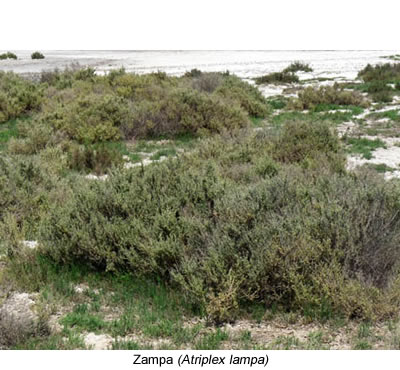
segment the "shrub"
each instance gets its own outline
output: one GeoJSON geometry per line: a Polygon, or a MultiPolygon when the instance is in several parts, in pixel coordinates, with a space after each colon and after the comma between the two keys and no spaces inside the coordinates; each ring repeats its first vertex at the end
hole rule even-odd
{"type": "Polygon", "coordinates": [[[102,144],[103,145],[91,146],[86,146],[72,145],[68,154],[68,163],[70,168],[82,172],[93,171],[97,175],[103,175],[110,167],[115,166],[122,165],[123,161],[121,153],[102,144]]]}
{"type": "Polygon", "coordinates": [[[193,69],[189,71],[185,72],[184,77],[188,77],[193,78],[200,77],[203,73],[202,71],[195,68],[196,69],[193,69]]]}
{"type": "Polygon", "coordinates": [[[203,146],[189,156],[140,169],[112,172],[107,182],[79,183],[73,186],[70,197],[61,206],[51,207],[41,226],[40,239],[46,254],[59,263],[84,262],[100,270],[128,271],[137,276],[152,276],[177,285],[189,300],[204,307],[209,318],[215,322],[232,321],[242,305],[256,300],[267,306],[278,305],[287,310],[309,310],[328,305],[334,311],[348,316],[365,318],[386,317],[396,312],[399,301],[395,280],[400,259],[400,238],[399,187],[369,173],[349,174],[336,164],[341,154],[337,138],[325,125],[313,123],[307,126],[301,124],[284,127],[276,134],[266,132],[248,136],[241,134],[206,140],[203,146]],[[232,163],[246,165],[249,183],[227,175],[232,163]],[[301,163],[314,158],[314,165],[306,167],[301,163]],[[287,142],[279,154],[275,152],[287,142]]]}
{"type": "Polygon", "coordinates": [[[35,322],[27,323],[26,320],[21,320],[20,315],[14,315],[10,312],[0,313],[0,350],[12,348],[23,343],[30,338],[36,338],[45,337],[50,334],[49,324],[46,317],[35,322]]]}
{"type": "Polygon", "coordinates": [[[376,102],[378,102],[389,103],[393,101],[393,96],[390,91],[380,91],[372,94],[372,99],[376,102]]]}
{"type": "Polygon", "coordinates": [[[5,122],[11,119],[18,117],[31,111],[36,110],[40,107],[42,99],[42,91],[38,85],[25,79],[11,72],[4,72],[0,71],[0,123],[5,122]]]}
{"type": "Polygon", "coordinates": [[[214,94],[222,97],[227,100],[239,105],[242,108],[251,116],[256,117],[264,117],[268,115],[269,111],[267,101],[260,91],[256,87],[251,85],[237,77],[233,75],[231,76],[226,76],[221,84],[215,89],[214,94]]]}
{"type": "Polygon", "coordinates": [[[12,59],[16,60],[17,58],[16,54],[15,54],[11,52],[7,52],[7,53],[0,54],[0,60],[11,59],[12,59]]]}
{"type": "Polygon", "coordinates": [[[54,129],[61,131],[67,134],[69,138],[82,142],[92,143],[119,139],[121,135],[119,127],[125,124],[129,119],[129,109],[124,99],[118,97],[114,95],[89,93],[85,95],[75,95],[75,91],[70,91],[71,95],[59,95],[59,99],[55,99],[47,100],[44,106],[44,111],[39,118],[39,122],[46,124],[50,124],[54,129]]]}
{"type": "Polygon", "coordinates": [[[211,72],[209,73],[202,73],[192,79],[192,87],[197,90],[209,93],[212,93],[217,87],[221,85],[223,77],[220,73],[211,72]]]}
{"type": "Polygon", "coordinates": [[[387,82],[379,80],[375,80],[369,83],[368,83],[366,91],[371,95],[373,100],[377,102],[390,102],[393,100],[392,91],[393,89],[387,83],[387,82]]]}
{"type": "Polygon", "coordinates": [[[55,71],[42,73],[41,81],[47,84],[46,97],[40,117],[41,122],[48,123],[57,130],[67,133],[70,139],[91,143],[102,141],[115,140],[122,136],[126,138],[139,137],[149,137],[161,135],[173,136],[177,134],[188,133],[197,134],[218,133],[226,129],[233,129],[246,126],[249,122],[246,112],[251,116],[264,117],[269,113],[267,102],[260,92],[254,87],[234,76],[226,73],[193,73],[193,77],[171,77],[161,72],[144,75],[129,74],[122,70],[112,72],[105,76],[96,76],[94,70],[89,68],[82,70],[72,68],[63,72],[55,71]]]}
{"type": "MultiPolygon", "coordinates": [[[[371,95],[373,100],[379,102],[391,102],[393,99],[393,88],[387,84],[391,83],[395,83],[395,84],[400,82],[400,66],[397,62],[393,64],[388,63],[384,64],[378,64],[374,66],[369,64],[362,70],[358,73],[358,77],[368,84],[367,92],[371,95]]],[[[396,90],[396,84],[395,87],[396,90]]]]}
{"type": "Polygon", "coordinates": [[[299,61],[296,61],[292,63],[282,71],[287,73],[291,72],[294,73],[299,71],[308,72],[312,72],[313,70],[310,66],[309,64],[303,63],[299,61]]]}
{"type": "Polygon", "coordinates": [[[77,63],[73,63],[62,71],[56,69],[52,71],[42,71],[40,78],[40,82],[45,83],[56,88],[60,90],[70,88],[72,88],[75,82],[80,81],[85,81],[94,82],[96,76],[95,73],[95,69],[89,67],[83,68],[77,63]]]}
{"type": "Polygon", "coordinates": [[[31,59],[43,59],[46,57],[43,54],[37,51],[31,54],[31,59]]]}
{"type": "Polygon", "coordinates": [[[299,82],[299,78],[294,73],[286,72],[275,72],[262,76],[258,77],[255,79],[256,83],[257,84],[282,83],[295,83],[299,82]]]}
{"type": "Polygon", "coordinates": [[[14,236],[32,235],[37,229],[39,221],[42,216],[46,211],[50,203],[57,203],[66,199],[65,183],[57,176],[39,162],[37,158],[27,158],[13,157],[11,162],[9,157],[4,156],[0,161],[0,239],[6,244],[8,248],[16,244],[14,236]]]}
{"type": "Polygon", "coordinates": [[[318,88],[314,87],[307,87],[298,93],[298,99],[293,100],[289,103],[291,108],[300,110],[307,109],[314,110],[319,104],[329,104],[368,107],[368,102],[358,91],[349,91],[342,89],[336,84],[332,86],[322,86],[318,88]]]}
{"type": "Polygon", "coordinates": [[[132,117],[130,123],[121,127],[125,137],[149,137],[163,135],[173,136],[178,134],[187,133],[201,134],[208,133],[216,133],[221,132],[225,129],[231,130],[248,125],[249,121],[247,116],[239,107],[230,105],[217,97],[210,96],[192,89],[171,89],[168,94],[162,100],[154,101],[146,101],[136,104],[132,107],[132,117]]]}
{"type": "Polygon", "coordinates": [[[379,81],[390,82],[396,82],[400,80],[400,64],[396,63],[391,64],[390,62],[385,64],[378,64],[374,66],[368,64],[363,70],[359,71],[358,76],[360,78],[365,82],[379,81]]]}
{"type": "MultiPolygon", "coordinates": [[[[320,159],[321,155],[327,155],[331,156],[339,154],[340,150],[340,142],[336,134],[331,129],[328,124],[316,122],[312,124],[306,121],[294,121],[286,123],[280,133],[275,139],[274,148],[272,151],[274,158],[279,161],[289,163],[301,162],[305,160],[320,159]]],[[[343,164],[344,162],[342,157],[343,164]]]]}
{"type": "Polygon", "coordinates": [[[13,154],[17,154],[30,155],[39,153],[42,150],[52,141],[54,133],[53,129],[49,126],[45,124],[38,122],[33,122],[24,123],[20,125],[19,130],[19,138],[11,138],[8,145],[8,152],[13,154]]]}
{"type": "Polygon", "coordinates": [[[373,81],[367,85],[367,87],[366,91],[369,93],[376,93],[389,90],[391,89],[390,86],[388,86],[386,82],[378,80],[377,81],[373,81]]]}
{"type": "Polygon", "coordinates": [[[383,197],[379,196],[380,186],[365,184],[365,179],[354,179],[328,175],[319,176],[316,182],[307,180],[293,168],[289,172],[285,171],[258,185],[245,194],[239,191],[223,197],[215,204],[215,212],[218,216],[212,232],[206,234],[196,243],[201,250],[187,254],[174,277],[183,287],[189,297],[195,297],[212,307],[214,319],[233,318],[238,302],[257,300],[269,305],[276,304],[281,305],[287,309],[304,308],[308,306],[318,307],[326,299],[334,311],[350,316],[372,317],[376,315],[387,314],[386,308],[374,313],[373,307],[382,303],[385,297],[369,284],[384,286],[396,270],[396,264],[390,256],[394,251],[398,257],[396,242],[400,236],[392,221],[398,225],[396,201],[388,188],[383,197]],[[383,222],[392,231],[384,241],[380,239],[378,231],[383,222]],[[379,209],[376,223],[370,213],[379,209]],[[386,211],[396,218],[388,221],[386,211]],[[326,182],[334,183],[326,192],[326,182]],[[366,189],[360,194],[359,187],[365,185],[366,189]],[[331,206],[328,200],[332,196],[335,200],[331,206]],[[371,190],[378,198],[371,198],[371,190]],[[218,306],[222,306],[218,313],[214,312],[218,306]],[[328,267],[325,261],[330,261],[328,267]]]}

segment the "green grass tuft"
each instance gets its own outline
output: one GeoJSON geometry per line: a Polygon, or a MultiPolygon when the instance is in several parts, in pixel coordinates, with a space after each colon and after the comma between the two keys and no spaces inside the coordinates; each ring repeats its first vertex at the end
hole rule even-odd
{"type": "Polygon", "coordinates": [[[372,159],[372,153],[375,149],[380,148],[386,148],[386,144],[382,140],[378,139],[372,140],[365,138],[351,138],[351,137],[346,139],[346,143],[350,146],[349,151],[351,153],[360,154],[363,158],[368,159],[372,159]]]}

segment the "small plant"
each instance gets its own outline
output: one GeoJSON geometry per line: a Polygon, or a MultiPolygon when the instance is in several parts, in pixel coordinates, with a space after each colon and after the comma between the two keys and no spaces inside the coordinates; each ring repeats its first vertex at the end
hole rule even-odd
{"type": "Polygon", "coordinates": [[[37,51],[31,54],[31,59],[43,59],[46,57],[40,52],[37,51]]]}
{"type": "Polygon", "coordinates": [[[288,67],[283,70],[283,72],[288,72],[286,73],[292,72],[292,73],[300,71],[307,72],[312,72],[313,70],[310,66],[309,64],[303,63],[299,61],[294,61],[296,62],[291,63],[288,67]]]}
{"type": "Polygon", "coordinates": [[[295,83],[299,82],[299,78],[293,73],[283,71],[285,72],[276,72],[272,73],[262,76],[256,78],[255,80],[256,84],[268,84],[272,83],[276,84],[295,83]]]}
{"type": "Polygon", "coordinates": [[[194,78],[193,77],[192,87],[197,90],[205,92],[212,93],[222,82],[222,76],[220,73],[216,73],[210,72],[212,73],[202,73],[194,78]]]}
{"type": "Polygon", "coordinates": [[[229,340],[229,336],[227,332],[219,328],[214,332],[213,332],[206,334],[196,343],[195,348],[197,350],[218,350],[220,347],[223,341],[229,340]]]}
{"type": "Polygon", "coordinates": [[[372,99],[376,102],[389,103],[393,101],[393,97],[390,91],[381,91],[371,94],[372,95],[372,99]]]}
{"type": "Polygon", "coordinates": [[[102,144],[94,146],[85,146],[73,145],[70,150],[69,155],[69,162],[70,168],[76,170],[84,172],[88,171],[94,171],[98,175],[104,174],[107,170],[113,166],[117,166],[122,164],[122,155],[117,151],[102,144]]]}
{"type": "Polygon", "coordinates": [[[189,71],[185,72],[184,77],[190,77],[192,78],[199,77],[201,76],[203,72],[202,71],[195,68],[196,69],[193,69],[189,71]]]}

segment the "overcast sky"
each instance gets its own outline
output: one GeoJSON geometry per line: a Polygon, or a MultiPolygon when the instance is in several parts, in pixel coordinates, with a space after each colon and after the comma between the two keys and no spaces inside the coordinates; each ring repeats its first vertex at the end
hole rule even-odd
{"type": "Polygon", "coordinates": [[[37,49],[43,50],[58,49],[156,50],[181,49],[296,49],[400,49],[400,1],[386,0],[373,1],[339,0],[332,1],[322,0],[205,0],[199,1],[185,0],[23,0],[0,0],[0,50],[37,49]]]}

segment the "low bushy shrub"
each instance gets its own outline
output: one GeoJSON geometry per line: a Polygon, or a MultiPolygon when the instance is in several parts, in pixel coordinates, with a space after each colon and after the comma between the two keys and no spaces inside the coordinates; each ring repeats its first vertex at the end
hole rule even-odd
{"type": "Polygon", "coordinates": [[[11,119],[18,117],[31,111],[36,110],[40,107],[42,99],[42,90],[38,85],[23,78],[11,72],[4,72],[0,71],[0,123],[5,122],[11,119]]]}
{"type": "Polygon", "coordinates": [[[391,89],[386,82],[380,80],[376,80],[369,83],[368,84],[366,90],[369,93],[378,93],[384,91],[390,90],[391,89]]]}
{"type": "Polygon", "coordinates": [[[84,262],[99,270],[128,271],[137,276],[153,276],[178,286],[190,301],[205,308],[209,318],[216,322],[233,320],[242,304],[256,301],[268,306],[277,305],[287,310],[307,310],[328,305],[332,311],[351,317],[367,318],[386,317],[394,313],[399,303],[397,276],[400,258],[400,195],[398,186],[370,173],[346,174],[342,166],[327,163],[336,163],[339,149],[338,138],[325,126],[314,122],[304,126],[285,126],[279,132],[267,131],[247,135],[243,133],[206,140],[203,146],[189,156],[140,169],[112,172],[107,182],[90,182],[73,185],[72,195],[60,206],[51,207],[41,225],[40,238],[45,253],[58,263],[84,262]],[[234,164],[243,166],[240,177],[233,176],[229,169],[234,164]],[[308,158],[315,159],[312,166],[302,165],[308,158]],[[279,153],[275,152],[285,141],[287,146],[279,153]]]}
{"type": "Polygon", "coordinates": [[[257,84],[265,84],[274,83],[278,84],[283,83],[295,83],[299,82],[299,80],[298,76],[293,73],[289,72],[275,72],[263,76],[257,77],[255,80],[257,84]]]}
{"type": "Polygon", "coordinates": [[[367,91],[371,96],[374,101],[387,103],[393,101],[394,89],[389,85],[393,83],[395,84],[400,83],[400,65],[397,63],[388,63],[384,64],[378,64],[374,66],[368,64],[363,70],[359,71],[358,76],[360,78],[366,83],[368,84],[367,91]]]}
{"type": "Polygon", "coordinates": [[[78,63],[73,63],[61,71],[57,69],[50,71],[42,71],[40,78],[40,82],[56,88],[60,90],[70,88],[72,88],[76,81],[84,81],[95,82],[95,69],[91,67],[82,68],[78,63]]]}
{"type": "Polygon", "coordinates": [[[221,132],[226,129],[233,130],[236,128],[243,127],[249,124],[249,119],[243,110],[236,105],[231,105],[219,98],[191,89],[178,88],[170,90],[168,94],[161,100],[155,101],[144,101],[133,105],[131,118],[128,124],[123,124],[121,128],[126,138],[137,137],[149,137],[163,135],[173,136],[179,134],[185,133],[204,134],[221,132]]]}
{"type": "Polygon", "coordinates": [[[102,175],[110,168],[113,166],[118,166],[122,165],[123,161],[121,153],[106,146],[107,145],[101,144],[103,145],[89,146],[71,145],[68,154],[68,163],[70,168],[82,172],[93,172],[97,175],[102,175]]]}
{"type": "Polygon", "coordinates": [[[198,68],[195,68],[189,71],[185,72],[184,77],[188,77],[193,78],[200,77],[203,73],[202,71],[197,69],[198,68]]]}
{"type": "Polygon", "coordinates": [[[30,155],[39,153],[40,151],[44,149],[55,139],[54,134],[54,130],[48,125],[38,122],[27,122],[29,123],[20,124],[19,129],[19,138],[11,138],[8,144],[8,152],[12,154],[17,154],[30,155]]]}
{"type": "Polygon", "coordinates": [[[379,91],[381,92],[377,92],[370,95],[372,95],[372,99],[376,102],[389,103],[393,101],[393,94],[389,91],[379,91]]]}
{"type": "Polygon", "coordinates": [[[164,97],[170,89],[178,86],[179,80],[177,77],[168,76],[162,73],[154,73],[139,75],[131,73],[127,73],[123,70],[119,70],[114,73],[110,73],[107,77],[110,84],[116,93],[124,98],[135,101],[141,101],[146,100],[155,101],[164,97]]]}
{"type": "Polygon", "coordinates": [[[320,160],[322,156],[329,156],[332,163],[337,164],[336,160],[340,162],[344,167],[344,158],[341,152],[341,147],[340,142],[336,134],[332,130],[328,123],[315,122],[313,125],[306,121],[293,121],[285,124],[278,136],[274,140],[274,148],[272,152],[273,157],[280,162],[291,163],[316,160],[320,160]],[[335,162],[333,160],[335,156],[335,162]]]}
{"type": "Polygon", "coordinates": [[[369,104],[362,94],[357,91],[350,91],[342,89],[336,84],[332,86],[307,87],[298,93],[298,98],[293,100],[289,104],[290,108],[302,110],[307,109],[314,110],[319,104],[329,104],[367,107],[369,104]]]}
{"type": "Polygon", "coordinates": [[[40,52],[37,51],[31,54],[31,59],[43,59],[46,57],[40,52]]]}
{"type": "Polygon", "coordinates": [[[362,79],[365,82],[379,81],[390,82],[396,82],[400,80],[400,63],[386,63],[384,64],[378,64],[374,66],[369,64],[363,69],[358,73],[358,77],[362,79]]]}
{"type": "Polygon", "coordinates": [[[56,98],[48,99],[44,106],[44,111],[39,118],[39,123],[48,124],[53,128],[67,134],[69,138],[82,142],[92,143],[119,139],[121,135],[119,127],[126,124],[129,121],[130,113],[128,105],[124,99],[114,95],[108,94],[98,94],[92,93],[76,95],[75,91],[71,89],[70,93],[59,95],[59,99],[56,98]]]}
{"type": "Polygon", "coordinates": [[[203,235],[197,243],[200,249],[187,255],[174,277],[183,287],[189,297],[195,297],[211,307],[216,321],[234,317],[235,308],[239,302],[258,300],[267,305],[279,305],[287,309],[304,309],[308,307],[321,307],[322,302],[328,302],[332,310],[350,317],[371,317],[392,314],[397,310],[394,306],[384,305],[385,293],[376,288],[384,286],[395,276],[398,267],[389,255],[399,253],[396,243],[399,237],[395,224],[399,223],[396,197],[391,189],[386,189],[382,197],[382,185],[374,185],[363,177],[355,179],[334,175],[324,175],[313,181],[297,169],[291,168],[252,188],[246,193],[235,191],[216,202],[215,212],[218,216],[212,231],[203,235]],[[378,230],[384,225],[392,231],[381,240],[378,230]],[[215,309],[216,305],[225,307],[216,314],[215,309]]]}
{"type": "Polygon", "coordinates": [[[17,59],[17,55],[11,52],[7,52],[7,53],[0,54],[0,60],[11,59],[17,60],[15,59],[17,59]]]}
{"type": "Polygon", "coordinates": [[[223,80],[223,76],[219,73],[214,72],[210,72],[208,73],[202,73],[199,75],[192,77],[192,87],[197,90],[204,92],[211,93],[220,86],[223,80]]]}
{"type": "Polygon", "coordinates": [[[380,80],[374,80],[370,82],[367,85],[366,91],[370,94],[373,100],[377,102],[390,102],[393,100],[393,96],[392,92],[393,90],[391,86],[389,86],[387,82],[380,80]]]}
{"type": "Polygon", "coordinates": [[[264,117],[269,113],[267,101],[255,87],[228,73],[206,73],[194,71],[180,78],[169,76],[162,72],[139,75],[128,73],[123,69],[111,72],[105,76],[97,76],[92,68],[80,69],[76,66],[72,66],[64,71],[43,72],[41,76],[42,85],[46,87],[42,112],[39,121],[51,125],[55,130],[64,132],[72,139],[81,142],[91,143],[116,140],[122,137],[129,139],[138,137],[173,136],[177,134],[188,133],[199,135],[213,133],[219,133],[226,129],[231,130],[249,125],[249,116],[264,117]]]}
{"type": "Polygon", "coordinates": [[[310,66],[309,64],[298,61],[296,61],[292,63],[282,71],[287,73],[291,72],[294,73],[299,71],[308,72],[312,72],[313,70],[310,66]]]}
{"type": "Polygon", "coordinates": [[[214,94],[222,97],[227,100],[237,104],[247,112],[250,116],[257,117],[266,117],[269,113],[267,100],[257,88],[243,81],[236,76],[232,75],[230,76],[225,76],[222,83],[215,89],[214,94]]]}
{"type": "Polygon", "coordinates": [[[29,240],[38,227],[39,221],[48,208],[49,203],[57,203],[63,199],[65,200],[67,191],[65,185],[59,178],[36,158],[21,158],[16,156],[12,158],[4,156],[0,159],[0,240],[8,244],[7,249],[14,245],[15,246],[16,235],[19,237],[25,237],[29,240]]]}

